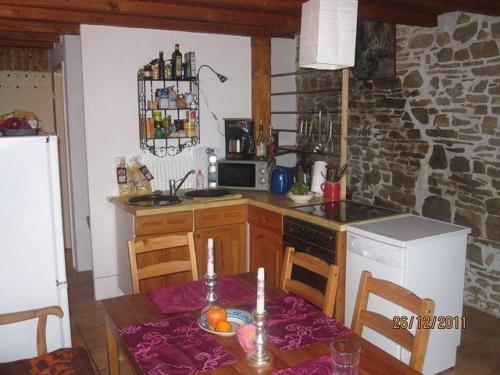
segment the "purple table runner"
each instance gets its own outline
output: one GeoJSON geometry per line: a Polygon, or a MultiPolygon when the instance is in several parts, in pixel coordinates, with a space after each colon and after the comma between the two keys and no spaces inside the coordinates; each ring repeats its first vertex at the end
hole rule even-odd
{"type": "MultiPolygon", "coordinates": [[[[332,340],[347,336],[351,331],[335,320],[324,315],[322,311],[315,307],[296,295],[288,294],[281,296],[266,300],[266,309],[268,313],[266,324],[266,333],[269,340],[280,350],[284,351],[302,348],[313,344],[319,341],[332,340]]],[[[250,304],[244,306],[250,308],[250,304]]]]}
{"type": "Polygon", "coordinates": [[[333,370],[331,356],[329,355],[324,355],[309,361],[305,362],[297,366],[273,372],[272,375],[331,375],[333,370]]]}
{"type": "MultiPolygon", "coordinates": [[[[156,307],[162,312],[166,314],[193,311],[201,309],[206,305],[205,299],[207,291],[204,280],[200,280],[149,291],[146,293],[156,307]]],[[[217,279],[216,293],[218,298],[217,304],[225,304],[238,301],[244,301],[256,298],[256,292],[240,282],[229,276],[223,276],[217,279]]]]}
{"type": "Polygon", "coordinates": [[[200,372],[207,371],[236,362],[234,358],[226,352],[213,335],[206,332],[201,329],[194,318],[187,316],[183,316],[173,319],[147,323],[137,326],[129,326],[119,330],[119,334],[145,374],[154,375],[160,374],[183,375],[187,374],[191,375],[200,372]]]}

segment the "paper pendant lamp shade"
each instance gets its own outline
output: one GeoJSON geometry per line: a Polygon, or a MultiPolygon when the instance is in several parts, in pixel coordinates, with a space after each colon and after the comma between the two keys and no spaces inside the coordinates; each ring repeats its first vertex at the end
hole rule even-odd
{"type": "Polygon", "coordinates": [[[300,38],[299,61],[299,67],[308,68],[332,70],[354,66],[355,54],[358,0],[310,0],[302,4],[301,29],[300,38]]]}

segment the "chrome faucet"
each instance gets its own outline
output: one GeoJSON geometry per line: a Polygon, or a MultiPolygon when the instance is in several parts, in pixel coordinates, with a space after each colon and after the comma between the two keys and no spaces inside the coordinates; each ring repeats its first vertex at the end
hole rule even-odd
{"type": "Polygon", "coordinates": [[[186,174],[183,178],[178,181],[180,181],[178,185],[176,184],[176,180],[174,179],[170,179],[169,182],[169,194],[173,196],[176,195],[177,192],[184,183],[190,174],[194,174],[196,172],[195,169],[193,169],[186,173],[186,174]]]}

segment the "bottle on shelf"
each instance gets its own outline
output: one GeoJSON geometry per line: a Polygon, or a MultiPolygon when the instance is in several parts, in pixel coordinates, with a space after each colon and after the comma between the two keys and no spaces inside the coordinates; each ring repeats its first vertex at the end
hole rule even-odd
{"type": "Polygon", "coordinates": [[[162,51],[160,51],[159,54],[159,58],[158,62],[159,66],[159,78],[160,80],[164,80],[165,78],[165,62],[162,51]]]}
{"type": "Polygon", "coordinates": [[[259,129],[256,141],[256,158],[262,160],[266,158],[266,147],[267,147],[264,140],[263,130],[263,126],[262,119],[259,124],[259,129]]]}
{"type": "Polygon", "coordinates": [[[175,44],[175,50],[172,54],[172,78],[175,79],[181,79],[182,77],[182,54],[179,50],[179,44],[175,44]]]}
{"type": "Polygon", "coordinates": [[[152,69],[152,79],[154,80],[158,80],[160,76],[159,69],[159,63],[158,59],[153,59],[150,64],[152,69]]]}
{"type": "Polygon", "coordinates": [[[273,158],[276,156],[277,146],[277,140],[275,135],[273,132],[272,125],[270,125],[270,132],[268,142],[267,150],[267,154],[271,160],[273,158]]]}
{"type": "Polygon", "coordinates": [[[167,60],[165,64],[165,73],[164,73],[166,81],[167,80],[171,80],[172,78],[172,65],[171,60],[167,60]]]}

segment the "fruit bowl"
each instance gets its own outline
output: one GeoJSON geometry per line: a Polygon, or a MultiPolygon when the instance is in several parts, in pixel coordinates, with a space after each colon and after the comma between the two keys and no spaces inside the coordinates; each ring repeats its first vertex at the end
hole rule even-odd
{"type": "Polygon", "coordinates": [[[213,329],[209,326],[206,311],[201,315],[198,320],[198,325],[204,330],[211,333],[222,336],[233,336],[236,334],[236,330],[241,326],[253,323],[253,319],[251,315],[247,312],[242,310],[234,309],[226,309],[227,316],[227,320],[231,325],[231,332],[219,332],[213,329]]]}
{"type": "Polygon", "coordinates": [[[300,204],[309,202],[315,195],[314,193],[310,192],[308,194],[302,195],[297,195],[290,193],[287,194],[288,198],[295,202],[300,204]]]}

